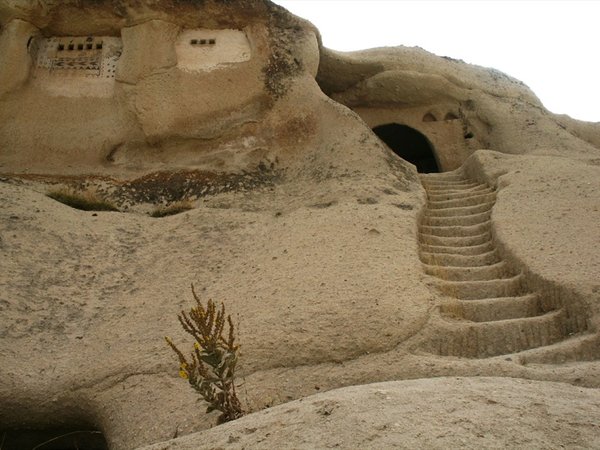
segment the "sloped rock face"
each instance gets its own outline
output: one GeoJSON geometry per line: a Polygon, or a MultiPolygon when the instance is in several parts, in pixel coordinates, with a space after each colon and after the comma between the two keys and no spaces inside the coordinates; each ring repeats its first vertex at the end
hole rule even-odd
{"type": "MultiPolygon", "coordinates": [[[[1,95],[0,157],[2,177],[2,260],[6,283],[1,302],[9,324],[2,331],[2,426],[13,429],[94,427],[103,430],[111,448],[130,448],[211,426],[214,420],[172,370],[174,360],[162,337],[167,334],[183,342],[175,314],[188,305],[191,281],[207,297],[225,300],[233,314],[240,314],[245,353],[240,369],[243,375],[262,374],[247,386],[246,408],[255,409],[299,395],[294,388],[282,392],[271,374],[271,383],[259,381],[269,370],[348,359],[366,352],[384,350],[414,334],[425,318],[427,289],[418,283],[419,270],[389,272],[385,283],[377,273],[398,248],[395,242],[412,229],[421,196],[415,170],[393,156],[356,115],[323,94],[315,81],[319,52],[315,28],[267,2],[140,3],[116,2],[45,2],[43,8],[12,2],[2,8],[2,60],[24,63],[1,76],[15,81],[1,95]],[[45,198],[44,191],[63,186],[79,191],[91,189],[132,214],[83,213],[45,198]],[[183,199],[194,202],[194,212],[157,221],[141,214],[143,208],[183,199]],[[386,318],[397,315],[401,281],[411,279],[416,290],[406,291],[406,302],[415,305],[405,315],[403,328],[386,318]],[[401,227],[380,227],[370,213],[385,209],[405,224],[401,227]],[[351,254],[377,248],[372,259],[340,257],[335,248],[351,254]],[[356,323],[353,334],[345,334],[330,322],[356,323]],[[353,246],[346,240],[351,227],[354,231],[353,246]],[[381,311],[371,312],[371,298],[381,311]]],[[[406,240],[400,251],[408,261],[417,256],[412,241],[406,240]]]]}
{"type": "MultiPolygon", "coordinates": [[[[29,3],[5,2],[0,13],[3,31],[0,45],[2,49],[2,127],[0,131],[0,170],[5,172],[56,173],[103,173],[125,177],[150,171],[158,165],[184,163],[189,167],[216,169],[219,164],[219,155],[229,145],[246,148],[248,159],[240,164],[243,169],[252,170],[274,150],[267,141],[278,121],[272,116],[274,102],[298,83],[314,96],[319,91],[314,81],[319,59],[316,31],[310,24],[286,14],[281,9],[263,1],[207,2],[48,2],[35,6],[29,3]]],[[[228,157],[228,170],[237,170],[228,157]]]]}
{"type": "MultiPolygon", "coordinates": [[[[341,54],[322,48],[315,28],[267,1],[118,1],[4,2],[0,6],[0,259],[1,263],[0,430],[95,428],[102,431],[112,449],[135,448],[212,427],[216,419],[177,374],[177,360],[162,339],[168,334],[184,349],[186,340],[175,314],[191,306],[190,282],[204,299],[223,300],[239,325],[241,397],[250,412],[341,386],[389,380],[450,375],[520,377],[598,387],[599,289],[594,276],[600,263],[593,246],[597,238],[598,126],[551,115],[524,85],[496,72],[433,56],[419,49],[393,49],[341,54]],[[554,301],[582,327],[560,330],[560,346],[548,345],[518,353],[491,348],[465,358],[444,356],[430,344],[449,340],[445,329],[472,330],[471,317],[450,317],[452,326],[440,326],[440,312],[452,302],[423,266],[422,218],[427,216],[426,193],[413,166],[396,156],[370,129],[389,121],[416,129],[432,144],[442,171],[463,165],[457,176],[470,178],[495,200],[485,211],[486,242],[529,288],[554,301]],[[92,191],[115,204],[121,212],[76,211],[45,196],[47,190],[66,187],[81,193],[92,191]],[[146,215],[153,207],[185,199],[193,210],[158,220],[146,215]]],[[[458,214],[464,227],[479,219],[458,214]]],[[[444,264],[445,273],[461,272],[444,264]]],[[[485,342],[494,347],[493,332],[485,342]]]]}
{"type": "Polygon", "coordinates": [[[343,53],[325,50],[321,54],[321,62],[317,79],[323,90],[334,99],[354,110],[372,127],[390,123],[400,123],[410,126],[424,134],[432,144],[442,171],[457,169],[476,149],[485,148],[511,154],[550,154],[584,159],[591,154],[598,154],[597,126],[586,124],[549,113],[525,84],[496,70],[473,66],[452,58],[435,56],[419,48],[394,47],[343,53]]]}
{"type": "Polygon", "coordinates": [[[598,409],[583,411],[573,405],[590,400],[598,406],[600,392],[556,383],[492,378],[438,378],[434,379],[392,382],[353,387],[313,396],[249,416],[216,429],[144,448],[144,450],[187,450],[215,448],[241,449],[246,448],[336,448],[349,449],[370,447],[377,448],[449,448],[538,447],[570,446],[595,447],[599,444],[597,433],[598,409]],[[557,428],[556,423],[566,424],[557,428]]]}

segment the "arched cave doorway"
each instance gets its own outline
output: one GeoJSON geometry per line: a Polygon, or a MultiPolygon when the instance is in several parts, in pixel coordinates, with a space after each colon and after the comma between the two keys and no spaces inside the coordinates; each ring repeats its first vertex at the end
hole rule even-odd
{"type": "Polygon", "coordinates": [[[419,173],[435,173],[440,172],[436,157],[432,146],[427,138],[420,132],[408,126],[394,123],[373,127],[374,133],[392,149],[397,155],[415,165],[419,173]]]}

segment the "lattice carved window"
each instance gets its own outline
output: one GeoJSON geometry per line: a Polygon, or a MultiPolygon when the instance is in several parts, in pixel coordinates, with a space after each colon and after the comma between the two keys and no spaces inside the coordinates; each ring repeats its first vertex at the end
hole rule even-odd
{"type": "Polygon", "coordinates": [[[36,57],[36,68],[38,72],[44,72],[49,75],[85,77],[110,79],[115,77],[116,66],[122,51],[121,39],[113,37],[51,37],[38,40],[35,47],[36,57]]]}

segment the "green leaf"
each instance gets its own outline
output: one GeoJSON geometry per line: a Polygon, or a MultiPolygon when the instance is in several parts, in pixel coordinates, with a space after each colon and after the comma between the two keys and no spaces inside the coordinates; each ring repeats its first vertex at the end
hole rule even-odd
{"type": "Polygon", "coordinates": [[[220,356],[213,353],[210,354],[205,354],[201,355],[201,358],[203,362],[204,362],[212,367],[217,367],[220,362],[220,356]]]}

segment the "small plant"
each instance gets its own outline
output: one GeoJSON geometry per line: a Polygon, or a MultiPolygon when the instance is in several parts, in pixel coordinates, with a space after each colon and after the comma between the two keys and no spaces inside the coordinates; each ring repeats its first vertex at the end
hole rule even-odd
{"type": "Polygon", "coordinates": [[[192,203],[188,201],[179,201],[168,206],[156,209],[150,213],[150,217],[159,218],[163,217],[177,214],[193,209],[192,203]]]}
{"type": "Polygon", "coordinates": [[[224,303],[219,307],[210,299],[205,307],[196,294],[192,284],[192,293],[196,302],[196,306],[190,309],[189,314],[183,311],[177,316],[184,330],[195,339],[190,360],[186,358],[169,337],[165,337],[167,343],[177,355],[180,363],[179,375],[183,378],[188,380],[189,384],[199,393],[208,404],[207,413],[217,410],[222,412],[218,419],[219,424],[239,418],[244,414],[235,390],[235,371],[238,358],[239,345],[235,345],[235,329],[230,315],[226,316],[224,303]],[[228,326],[227,338],[223,337],[226,321],[228,326]]]}
{"type": "Polygon", "coordinates": [[[46,194],[48,197],[73,208],[86,211],[118,211],[116,206],[98,197],[93,192],[76,193],[63,190],[58,190],[54,191],[51,191],[46,194]]]}

